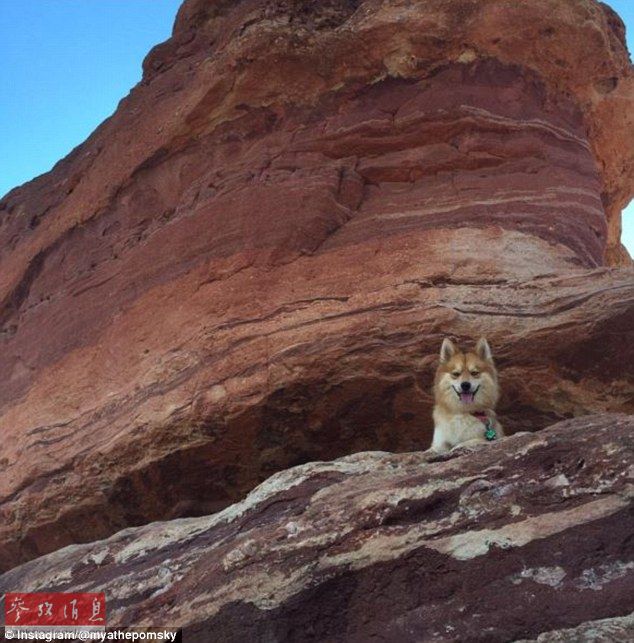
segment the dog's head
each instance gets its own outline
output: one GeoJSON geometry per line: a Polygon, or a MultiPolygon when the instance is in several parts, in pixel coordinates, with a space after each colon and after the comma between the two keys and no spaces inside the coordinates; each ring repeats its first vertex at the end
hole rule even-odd
{"type": "Polygon", "coordinates": [[[497,374],[488,342],[485,338],[480,338],[473,352],[463,352],[449,339],[445,339],[442,344],[440,354],[440,362],[436,374],[434,388],[436,403],[441,405],[454,412],[470,412],[495,408],[499,395],[497,374]]]}

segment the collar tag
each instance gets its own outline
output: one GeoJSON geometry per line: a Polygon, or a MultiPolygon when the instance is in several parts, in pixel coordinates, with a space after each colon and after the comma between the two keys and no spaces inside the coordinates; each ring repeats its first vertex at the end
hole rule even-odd
{"type": "Polygon", "coordinates": [[[482,422],[485,426],[485,431],[484,436],[487,441],[491,441],[497,439],[497,434],[492,423],[491,419],[487,416],[486,412],[474,412],[472,415],[482,422]]]}
{"type": "Polygon", "coordinates": [[[485,427],[486,427],[484,436],[487,441],[491,441],[497,438],[497,434],[490,420],[488,418],[485,423],[485,427]]]}

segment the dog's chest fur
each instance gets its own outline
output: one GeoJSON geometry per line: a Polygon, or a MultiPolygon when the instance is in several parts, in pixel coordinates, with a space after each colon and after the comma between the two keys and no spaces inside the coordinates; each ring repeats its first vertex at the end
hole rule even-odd
{"type": "MultiPolygon", "coordinates": [[[[438,450],[446,450],[454,447],[459,444],[474,440],[485,440],[485,436],[486,426],[481,420],[469,413],[463,413],[453,414],[449,413],[443,409],[436,407],[433,412],[433,416],[435,427],[432,448],[438,450]]],[[[495,416],[489,416],[490,420],[495,424],[495,416]]]]}

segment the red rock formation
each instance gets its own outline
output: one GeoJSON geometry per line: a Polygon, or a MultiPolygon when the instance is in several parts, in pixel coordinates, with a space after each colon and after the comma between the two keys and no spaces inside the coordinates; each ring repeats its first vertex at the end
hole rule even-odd
{"type": "Polygon", "coordinates": [[[425,454],[359,453],[334,462],[308,464],[275,475],[241,502],[214,516],[178,520],[125,530],[105,541],[70,547],[28,563],[0,576],[0,592],[15,590],[105,591],[111,627],[182,627],[185,642],[227,641],[420,641],[503,642],[540,637],[539,641],[626,641],[632,638],[598,638],[598,633],[634,633],[634,555],[631,470],[634,450],[634,419],[612,414],[565,421],[538,434],[517,435],[456,458],[456,452],[430,463],[425,454]],[[595,638],[582,636],[592,628],[595,638]]]}
{"type": "Polygon", "coordinates": [[[172,39],[153,50],[144,63],[144,80],[93,135],[48,174],[8,194],[0,206],[0,426],[0,567],[5,568],[70,543],[98,539],[126,526],[177,516],[204,514],[226,506],[276,470],[313,459],[328,459],[363,449],[413,450],[425,447],[430,438],[431,376],[442,336],[488,336],[499,360],[505,396],[499,412],[509,429],[539,429],[555,419],[599,411],[632,411],[634,284],[632,269],[605,267],[628,262],[618,240],[619,210],[632,195],[633,79],[619,19],[594,0],[534,0],[530,3],[473,0],[284,2],[188,0],[181,8],[172,39]]]}

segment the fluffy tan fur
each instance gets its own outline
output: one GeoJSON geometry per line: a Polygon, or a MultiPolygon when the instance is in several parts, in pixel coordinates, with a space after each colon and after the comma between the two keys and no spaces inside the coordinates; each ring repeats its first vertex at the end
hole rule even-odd
{"type": "Polygon", "coordinates": [[[488,441],[485,437],[485,423],[474,414],[486,415],[496,432],[498,438],[504,435],[502,427],[496,417],[495,409],[499,396],[498,377],[488,342],[485,338],[481,338],[472,352],[462,352],[449,338],[443,341],[440,353],[440,362],[435,376],[434,387],[435,406],[433,411],[434,433],[431,449],[438,452],[445,452],[455,447],[488,441]]]}

